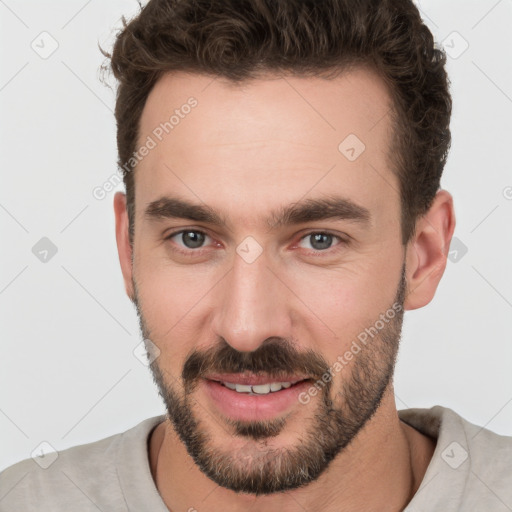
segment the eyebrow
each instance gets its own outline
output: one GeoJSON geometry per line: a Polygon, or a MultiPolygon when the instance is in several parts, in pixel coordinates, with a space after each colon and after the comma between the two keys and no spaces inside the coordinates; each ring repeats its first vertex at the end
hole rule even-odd
{"type": "MultiPolygon", "coordinates": [[[[290,204],[271,212],[266,221],[271,231],[280,227],[310,222],[332,219],[354,221],[368,226],[371,221],[371,215],[368,209],[355,203],[347,198],[333,196],[324,198],[309,199],[290,204]]],[[[172,197],[162,197],[148,204],[144,215],[149,220],[154,220],[180,218],[196,222],[202,222],[214,225],[226,227],[228,223],[226,217],[207,205],[193,203],[183,199],[172,197]]]]}

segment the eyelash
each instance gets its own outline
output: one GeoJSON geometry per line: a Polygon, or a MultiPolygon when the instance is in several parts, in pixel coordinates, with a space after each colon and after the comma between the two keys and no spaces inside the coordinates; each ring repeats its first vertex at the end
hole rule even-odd
{"type": "MultiPolygon", "coordinates": [[[[343,247],[349,244],[349,240],[345,238],[328,231],[312,231],[307,233],[300,238],[299,242],[308,237],[313,235],[320,234],[327,235],[337,239],[340,243],[332,248],[321,250],[309,250],[307,254],[314,256],[322,256],[324,253],[329,254],[335,253],[343,247]]],[[[174,246],[173,250],[185,256],[192,257],[200,255],[207,249],[204,248],[184,250],[178,246],[174,246]]],[[[195,233],[199,233],[211,238],[206,232],[195,229],[182,229],[171,233],[164,238],[165,241],[172,239],[175,236],[184,233],[192,232],[195,233]]]]}

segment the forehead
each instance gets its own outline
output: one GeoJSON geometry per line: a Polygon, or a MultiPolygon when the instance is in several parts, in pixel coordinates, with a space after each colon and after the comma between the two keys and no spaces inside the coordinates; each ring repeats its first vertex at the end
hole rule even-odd
{"type": "MultiPolygon", "coordinates": [[[[392,107],[389,92],[384,82],[370,70],[360,67],[333,79],[274,76],[234,84],[218,77],[179,72],[165,75],[157,82],[147,99],[140,122],[139,146],[151,138],[155,145],[140,162],[135,173],[136,197],[146,204],[166,194],[196,196],[213,207],[224,204],[224,213],[233,205],[245,206],[274,207],[305,196],[332,193],[334,188],[347,197],[359,196],[360,202],[370,208],[382,208],[391,197],[396,200],[398,185],[388,161],[388,150],[391,139],[390,112],[392,107]],[[373,196],[380,193],[381,203],[373,196]],[[390,190],[382,189],[386,182],[390,190]]],[[[259,213],[252,207],[253,216],[259,213]]]]}
{"type": "MultiPolygon", "coordinates": [[[[266,139],[290,134],[296,136],[299,142],[309,143],[320,142],[330,131],[334,142],[345,133],[357,132],[361,138],[368,138],[375,125],[380,123],[391,107],[391,101],[387,87],[383,81],[374,71],[366,67],[350,70],[333,79],[268,75],[264,78],[234,83],[224,78],[182,72],[168,73],[158,80],[148,97],[141,118],[141,133],[150,132],[161,123],[169,119],[175,110],[180,110],[191,96],[199,103],[192,111],[188,123],[181,123],[185,119],[180,116],[180,122],[172,127],[173,133],[184,132],[193,125],[193,118],[201,117],[201,121],[215,124],[216,130],[195,132],[194,142],[210,144],[226,142],[238,142],[255,143],[254,136],[260,134],[266,139]]],[[[324,144],[331,146],[330,136],[324,144]]]]}

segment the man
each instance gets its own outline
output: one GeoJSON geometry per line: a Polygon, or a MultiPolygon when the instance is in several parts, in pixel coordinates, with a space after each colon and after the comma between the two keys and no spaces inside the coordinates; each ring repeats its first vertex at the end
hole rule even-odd
{"type": "Polygon", "coordinates": [[[442,276],[455,223],[452,196],[438,187],[450,144],[451,101],[443,56],[410,0],[354,1],[349,0],[212,2],[152,0],[117,38],[110,64],[119,83],[116,110],[120,167],[124,174],[126,194],[116,193],[114,204],[118,250],[127,293],[136,306],[155,381],[165,404],[168,415],[149,418],[125,433],[63,451],[46,471],[27,459],[2,473],[0,510],[299,511],[512,510],[511,473],[512,440],[471,424],[448,408],[396,410],[393,389],[393,374],[404,312],[430,303],[442,276]]]}

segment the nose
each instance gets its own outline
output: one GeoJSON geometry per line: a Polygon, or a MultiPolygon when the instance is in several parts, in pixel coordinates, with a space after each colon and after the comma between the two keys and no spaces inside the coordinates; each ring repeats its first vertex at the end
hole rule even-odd
{"type": "Polygon", "coordinates": [[[217,299],[213,323],[213,328],[216,334],[221,337],[236,350],[242,352],[253,352],[267,339],[271,337],[280,337],[289,339],[292,333],[291,329],[292,325],[290,310],[292,303],[292,293],[287,287],[276,275],[276,271],[269,267],[264,251],[254,262],[248,263],[236,253],[233,267],[224,280],[217,299]]]}

